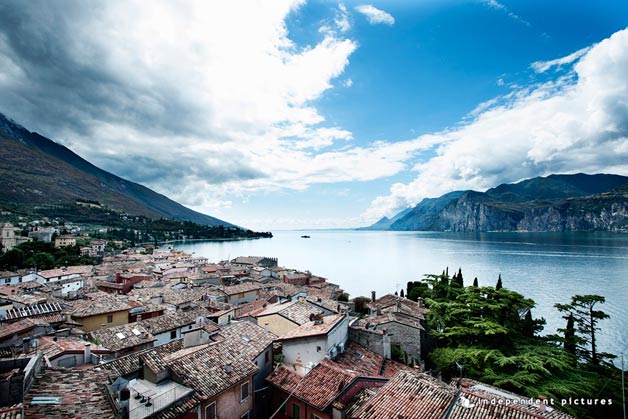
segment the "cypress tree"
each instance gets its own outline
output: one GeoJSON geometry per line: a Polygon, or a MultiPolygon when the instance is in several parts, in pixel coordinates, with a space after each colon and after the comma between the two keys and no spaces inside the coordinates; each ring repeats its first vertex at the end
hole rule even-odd
{"type": "Polygon", "coordinates": [[[463,276],[461,270],[461,268],[459,268],[456,279],[458,284],[461,288],[464,287],[464,283],[463,276]]]}
{"type": "Polygon", "coordinates": [[[476,287],[480,286],[478,285],[478,281],[477,277],[475,277],[473,282],[473,286],[476,287]]]}
{"type": "Polygon", "coordinates": [[[571,354],[576,355],[576,350],[575,327],[575,323],[573,315],[571,313],[567,319],[567,323],[566,327],[564,331],[564,349],[571,354]]]}
{"type": "Polygon", "coordinates": [[[405,298],[404,294],[404,290],[402,288],[400,292],[400,297],[403,298],[405,298]]]}
{"type": "Polygon", "coordinates": [[[495,287],[496,290],[499,290],[503,288],[502,280],[501,278],[501,274],[499,274],[497,283],[495,287]]]}

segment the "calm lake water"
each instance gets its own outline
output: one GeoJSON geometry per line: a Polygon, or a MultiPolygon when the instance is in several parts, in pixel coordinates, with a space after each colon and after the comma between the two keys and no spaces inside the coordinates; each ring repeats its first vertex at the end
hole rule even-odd
{"type": "Polygon", "coordinates": [[[465,284],[470,285],[476,276],[481,286],[494,285],[501,272],[504,286],[533,299],[537,305],[532,315],[548,320],[543,333],[552,333],[566,323],[552,306],[556,303],[566,303],[576,294],[598,294],[606,297],[606,303],[598,307],[612,317],[602,322],[598,349],[615,354],[628,351],[628,235],[607,233],[476,233],[333,231],[316,231],[278,231],[273,239],[215,242],[189,242],[177,243],[177,248],[218,261],[239,256],[267,256],[278,257],[280,266],[310,271],[338,284],[353,296],[370,296],[370,291],[374,290],[381,295],[403,288],[408,281],[421,279],[425,274],[442,272],[448,266],[451,274],[461,266],[465,284]],[[300,238],[308,234],[312,238],[300,238]]]}

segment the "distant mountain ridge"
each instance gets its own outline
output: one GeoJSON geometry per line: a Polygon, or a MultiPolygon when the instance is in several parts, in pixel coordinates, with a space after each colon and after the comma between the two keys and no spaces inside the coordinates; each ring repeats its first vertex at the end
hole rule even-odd
{"type": "Polygon", "coordinates": [[[438,198],[428,198],[423,200],[414,207],[404,210],[386,223],[381,221],[363,229],[370,230],[431,231],[622,231],[628,230],[628,177],[610,174],[600,174],[590,175],[581,173],[572,175],[559,174],[533,178],[512,184],[503,184],[483,192],[471,191],[457,191],[446,194],[438,198]]]}
{"type": "Polygon", "coordinates": [[[0,176],[2,180],[0,188],[0,202],[25,205],[64,204],[78,200],[96,201],[113,209],[120,210],[132,215],[141,215],[153,218],[168,218],[212,226],[234,226],[227,222],[192,210],[140,184],[126,180],[99,168],[82,158],[64,146],[34,132],[29,131],[0,113],[0,176]]]}

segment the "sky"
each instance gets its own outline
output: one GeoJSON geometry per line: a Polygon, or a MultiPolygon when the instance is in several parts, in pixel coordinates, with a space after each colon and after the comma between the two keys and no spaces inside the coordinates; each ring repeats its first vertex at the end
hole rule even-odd
{"type": "Polygon", "coordinates": [[[496,185],[554,173],[614,173],[628,175],[628,1],[497,0],[341,1],[270,0],[111,2],[84,0],[0,1],[0,111],[28,129],[55,140],[105,170],[147,186],[191,208],[254,230],[363,227],[430,197],[461,189],[485,190],[496,185]]]}

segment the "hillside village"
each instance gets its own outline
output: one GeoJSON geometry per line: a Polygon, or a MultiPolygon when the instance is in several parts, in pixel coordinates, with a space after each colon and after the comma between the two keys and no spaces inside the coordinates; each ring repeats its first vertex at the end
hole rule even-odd
{"type": "MultiPolygon", "coordinates": [[[[107,241],[94,239],[84,251],[99,257],[100,264],[0,273],[0,418],[80,417],[85,418],[295,418],[318,419],[369,418],[570,418],[541,400],[531,400],[463,377],[448,383],[425,372],[421,345],[425,337],[425,308],[422,303],[391,294],[378,297],[374,291],[360,313],[339,286],[313,273],[282,267],[274,257],[242,256],[226,261],[214,261],[184,253],[169,245],[158,247],[135,247],[106,255],[107,241]]],[[[17,245],[9,224],[3,224],[4,249],[17,245]]],[[[57,246],[75,245],[71,236],[59,236],[57,246]]]]}

